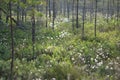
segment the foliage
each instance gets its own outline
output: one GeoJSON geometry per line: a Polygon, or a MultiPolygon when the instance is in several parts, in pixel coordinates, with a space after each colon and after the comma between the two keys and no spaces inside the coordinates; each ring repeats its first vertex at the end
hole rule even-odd
{"type": "MultiPolygon", "coordinates": [[[[100,15],[98,16],[97,25],[97,37],[94,37],[94,25],[92,21],[87,21],[89,20],[86,16],[85,25],[85,36],[84,40],[81,39],[82,31],[81,32],[82,27],[82,23],[80,19],[79,24],[80,27],[76,29],[74,26],[73,30],[71,18],[73,16],[70,16],[70,19],[64,17],[64,16],[60,15],[55,18],[55,26],[54,30],[52,29],[53,25],[52,21],[50,18],[46,19],[46,16],[39,11],[34,8],[31,9],[31,7],[45,4],[44,1],[40,0],[26,0],[26,3],[20,1],[20,5],[19,5],[21,9],[25,9],[27,14],[26,18],[27,20],[22,24],[24,24],[24,28],[20,28],[16,26],[18,25],[13,24],[14,36],[14,44],[15,54],[13,71],[14,79],[17,80],[49,80],[53,79],[60,80],[119,80],[120,78],[120,45],[120,34],[119,32],[120,28],[119,26],[120,22],[113,18],[109,19],[109,23],[103,17],[105,16],[100,15]],[[32,36],[31,29],[31,16],[34,12],[35,13],[36,25],[35,42],[34,47],[35,45],[35,52],[33,55],[33,47],[31,37],[32,36]],[[46,29],[45,25],[45,21],[48,20],[48,24],[47,22],[48,27],[46,29]]],[[[5,24],[5,20],[6,15],[5,14],[1,17],[4,18],[4,19],[0,20],[0,78],[1,80],[5,80],[9,79],[10,72],[11,52],[11,38],[9,26],[9,21],[5,24]]],[[[4,8],[6,12],[8,7],[4,4],[8,3],[7,0],[1,0],[0,2],[3,1],[3,2],[0,6],[0,8],[4,8]]],[[[12,0],[14,5],[12,6],[16,5],[18,0],[12,0]]],[[[12,13],[16,14],[15,10],[14,9],[12,13]]],[[[11,16],[16,19],[16,15],[11,16]]],[[[80,14],[79,19],[83,18],[80,14]]],[[[75,20],[73,23],[75,24],[75,20]]],[[[22,27],[22,25],[19,26],[22,27]]]]}

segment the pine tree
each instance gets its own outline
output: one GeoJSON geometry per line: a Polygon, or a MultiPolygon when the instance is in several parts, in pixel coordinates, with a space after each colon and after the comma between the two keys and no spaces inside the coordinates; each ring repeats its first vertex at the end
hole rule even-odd
{"type": "Polygon", "coordinates": [[[76,9],[76,28],[80,27],[79,26],[78,16],[78,12],[79,4],[79,0],[77,0],[76,4],[77,2],[76,9]]]}
{"type": "Polygon", "coordinates": [[[35,57],[35,31],[36,33],[35,28],[35,9],[34,11],[35,6],[33,4],[32,7],[32,14],[31,18],[32,26],[32,45],[33,49],[32,47],[33,51],[33,60],[35,57]]]}
{"type": "Polygon", "coordinates": [[[75,4],[74,0],[72,0],[72,27],[74,31],[74,4],[75,4]]]}
{"type": "Polygon", "coordinates": [[[20,1],[18,0],[17,3],[17,24],[19,27],[20,15],[20,1]]]}
{"type": "Polygon", "coordinates": [[[55,0],[53,0],[53,20],[52,25],[53,23],[52,27],[54,31],[54,27],[55,15],[55,0]]]}
{"type": "Polygon", "coordinates": [[[10,80],[14,80],[13,79],[14,74],[13,76],[14,70],[13,71],[14,67],[14,39],[13,35],[14,37],[13,32],[12,17],[12,1],[10,0],[9,3],[9,8],[10,20],[10,27],[11,31],[10,29],[11,33],[11,67],[10,72],[11,70],[10,75],[10,80]]]}
{"type": "Polygon", "coordinates": [[[47,25],[48,23],[47,19],[49,18],[47,18],[48,14],[48,0],[46,0],[46,28],[49,26],[47,25]]]}
{"type": "Polygon", "coordinates": [[[85,18],[85,14],[86,16],[85,12],[86,8],[85,10],[86,2],[86,0],[84,0],[83,13],[83,19],[82,17],[83,21],[82,32],[82,39],[84,39],[84,30],[85,18]]]}
{"type": "Polygon", "coordinates": [[[97,0],[95,0],[95,21],[94,30],[94,34],[96,38],[96,33],[97,21],[97,0]]]}

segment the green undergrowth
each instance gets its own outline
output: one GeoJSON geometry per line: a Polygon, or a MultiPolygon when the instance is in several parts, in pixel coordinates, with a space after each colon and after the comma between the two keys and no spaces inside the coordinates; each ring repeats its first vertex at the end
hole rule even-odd
{"type": "MultiPolygon", "coordinates": [[[[71,80],[107,80],[105,79],[112,80],[119,80],[120,76],[119,74],[120,52],[120,36],[118,23],[116,23],[117,22],[111,20],[109,23],[101,21],[98,22],[100,22],[97,26],[97,37],[94,37],[94,24],[89,22],[85,23],[85,38],[83,41],[81,38],[81,28],[80,26],[77,30],[75,27],[73,31],[72,24],[73,23],[65,22],[67,23],[62,23],[59,25],[53,30],[48,25],[48,28],[36,26],[36,29],[37,27],[35,38],[36,36],[35,49],[35,59],[33,56],[32,46],[31,35],[31,31],[30,27],[24,30],[16,28],[14,28],[14,35],[15,47],[14,72],[14,77],[18,80],[35,80],[40,79],[45,80],[50,80],[54,78],[57,80],[68,80],[69,77],[70,79],[71,80]]],[[[0,72],[0,76],[1,80],[6,80],[9,78],[10,70],[10,60],[11,62],[10,55],[11,55],[10,48],[11,39],[10,38],[10,32],[9,28],[5,28],[0,30],[0,36],[1,34],[0,41],[0,72]]]]}

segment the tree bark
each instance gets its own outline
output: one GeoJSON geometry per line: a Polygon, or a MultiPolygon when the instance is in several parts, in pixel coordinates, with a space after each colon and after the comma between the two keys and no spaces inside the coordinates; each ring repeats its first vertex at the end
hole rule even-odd
{"type": "Polygon", "coordinates": [[[109,6],[110,4],[109,0],[107,2],[107,23],[109,20],[109,8],[110,10],[109,6]]]}
{"type": "Polygon", "coordinates": [[[72,28],[74,31],[74,4],[75,4],[74,0],[72,2],[72,28]]]}
{"type": "Polygon", "coordinates": [[[2,19],[2,12],[0,8],[0,22],[2,19]]]}
{"type": "Polygon", "coordinates": [[[85,10],[86,2],[86,0],[84,0],[83,13],[83,19],[82,17],[83,21],[82,32],[82,39],[84,39],[84,30],[85,18],[85,14],[86,16],[85,12],[86,8],[85,10]]]}
{"type": "Polygon", "coordinates": [[[32,28],[32,45],[33,49],[32,47],[33,51],[33,60],[34,60],[36,56],[35,55],[35,15],[34,10],[34,6],[32,6],[33,10],[32,17],[31,16],[32,28]]]}
{"type": "Polygon", "coordinates": [[[69,1],[67,0],[67,14],[69,20],[69,1]]]}
{"type": "Polygon", "coordinates": [[[94,30],[94,34],[96,38],[96,33],[97,21],[97,0],[95,0],[95,21],[94,30]]]}
{"type": "Polygon", "coordinates": [[[78,17],[78,9],[79,5],[77,4],[79,4],[79,0],[77,0],[76,11],[76,28],[80,27],[79,26],[78,17]]]}
{"type": "Polygon", "coordinates": [[[46,28],[48,27],[47,23],[48,24],[47,18],[48,12],[48,0],[46,0],[46,28]]]}
{"type": "Polygon", "coordinates": [[[118,0],[117,1],[117,23],[119,20],[119,7],[120,1],[118,0]]]}
{"type": "Polygon", "coordinates": [[[93,0],[92,0],[91,4],[90,13],[90,22],[94,21],[93,20],[93,10],[94,12],[93,7],[93,0]]]}
{"type": "Polygon", "coordinates": [[[55,15],[55,0],[53,0],[53,17],[52,28],[54,31],[54,27],[55,15]]]}
{"type": "Polygon", "coordinates": [[[13,35],[13,31],[12,18],[12,9],[11,0],[10,0],[9,4],[9,8],[10,18],[10,27],[11,31],[10,29],[11,33],[11,63],[10,76],[10,80],[13,80],[14,73],[13,75],[14,69],[13,71],[14,67],[14,41],[13,37],[14,39],[13,35]]]}
{"type": "Polygon", "coordinates": [[[20,4],[19,0],[18,0],[17,5],[17,24],[19,27],[19,20],[20,22],[19,16],[20,18],[20,12],[19,14],[20,11],[19,2],[20,4]]]}
{"type": "Polygon", "coordinates": [[[51,18],[51,6],[50,8],[51,1],[49,0],[49,18],[51,18]]]}
{"type": "Polygon", "coordinates": [[[103,7],[102,8],[102,13],[104,19],[104,7],[105,3],[104,5],[105,1],[106,0],[103,0],[102,3],[103,7]]]}
{"type": "Polygon", "coordinates": [[[66,5],[65,1],[67,0],[64,0],[64,4],[63,2],[64,6],[64,10],[63,8],[64,12],[64,16],[66,16],[66,5]]]}

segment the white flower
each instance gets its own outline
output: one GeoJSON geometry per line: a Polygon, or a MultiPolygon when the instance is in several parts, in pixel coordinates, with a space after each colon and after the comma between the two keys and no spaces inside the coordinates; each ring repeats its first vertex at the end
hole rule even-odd
{"type": "Polygon", "coordinates": [[[99,62],[97,61],[99,60],[95,59],[94,58],[95,62],[99,62]]]}
{"type": "Polygon", "coordinates": [[[110,75],[107,75],[107,77],[110,77],[110,75]]]}
{"type": "Polygon", "coordinates": [[[97,55],[96,58],[97,60],[99,57],[99,55],[97,55]]]}
{"type": "Polygon", "coordinates": [[[94,66],[93,64],[92,69],[95,69],[95,65],[94,66]]]}
{"type": "Polygon", "coordinates": [[[91,58],[91,61],[93,61],[93,58],[91,58]]]}
{"type": "Polygon", "coordinates": [[[56,78],[52,78],[52,80],[56,80],[56,78]]]}
{"type": "Polygon", "coordinates": [[[84,57],[83,59],[82,57],[82,61],[85,61],[84,57]]]}
{"type": "Polygon", "coordinates": [[[119,60],[120,58],[120,57],[115,58],[119,60]]]}
{"type": "Polygon", "coordinates": [[[18,69],[18,66],[16,66],[16,69],[18,69]]]}
{"type": "Polygon", "coordinates": [[[50,38],[53,39],[53,37],[50,38]]]}
{"type": "Polygon", "coordinates": [[[104,63],[102,61],[98,63],[97,62],[97,66],[100,66],[104,63]]]}
{"type": "Polygon", "coordinates": [[[75,60],[73,57],[72,60],[75,60]]]}
{"type": "Polygon", "coordinates": [[[113,70],[113,67],[109,68],[112,70],[113,70]]]}
{"type": "Polygon", "coordinates": [[[110,66],[106,66],[105,69],[108,69],[109,67],[110,66]]]}

